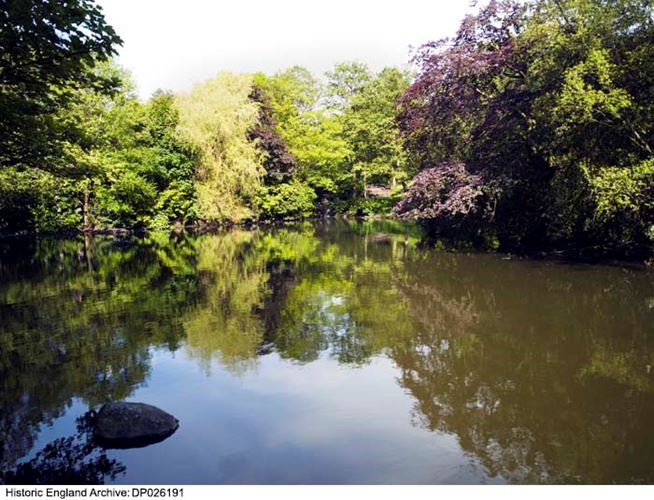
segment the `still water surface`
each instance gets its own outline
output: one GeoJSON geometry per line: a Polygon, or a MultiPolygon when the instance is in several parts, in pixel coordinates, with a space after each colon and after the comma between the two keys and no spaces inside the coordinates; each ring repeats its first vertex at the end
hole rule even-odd
{"type": "Polygon", "coordinates": [[[0,472],[3,482],[244,483],[654,483],[654,275],[644,270],[505,258],[494,255],[438,252],[419,247],[416,229],[395,224],[329,223],[210,235],[155,235],[127,240],[107,237],[0,242],[0,472]],[[161,443],[138,449],[104,450],[94,444],[90,431],[92,411],[107,401],[139,401],[159,406],[181,420],[177,432],[161,443]]]}

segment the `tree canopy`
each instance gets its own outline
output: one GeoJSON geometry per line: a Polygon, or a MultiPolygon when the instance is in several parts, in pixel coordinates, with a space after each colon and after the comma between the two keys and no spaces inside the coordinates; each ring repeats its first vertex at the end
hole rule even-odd
{"type": "MultiPolygon", "coordinates": [[[[441,162],[463,162],[471,180],[483,174],[487,193],[494,208],[491,219],[475,225],[477,232],[496,235],[505,248],[557,248],[634,257],[650,254],[654,235],[652,149],[654,142],[652,95],[653,5],[650,1],[538,0],[527,2],[493,0],[476,14],[466,18],[454,38],[425,45],[415,56],[420,72],[402,99],[400,122],[410,153],[414,155],[422,168],[434,168],[434,175],[448,175],[441,162]]],[[[416,203],[427,203],[417,192],[425,189],[424,178],[416,179],[415,190],[396,213],[416,215],[416,203]]],[[[444,218],[437,230],[427,212],[417,214],[439,232],[449,231],[450,218],[444,218]]],[[[459,190],[444,191],[441,196],[458,196],[459,190]]],[[[475,211],[455,214],[465,216],[475,211]]]]}
{"type": "Polygon", "coordinates": [[[57,139],[67,131],[58,124],[54,114],[59,107],[65,104],[74,88],[91,85],[101,92],[111,91],[117,81],[110,78],[101,78],[93,70],[94,63],[106,60],[116,54],[116,48],[122,41],[105,19],[101,9],[93,0],[72,0],[65,2],[34,0],[0,0],[0,106],[3,116],[0,126],[0,166],[20,164],[32,165],[46,159],[54,162],[61,153],[57,139]]]}
{"type": "Polygon", "coordinates": [[[453,37],[424,44],[413,54],[413,72],[390,67],[375,71],[360,61],[344,61],[320,76],[296,65],[271,75],[219,73],[186,93],[156,92],[146,103],[138,99],[130,75],[112,60],[121,41],[92,0],[52,1],[2,1],[0,73],[0,231],[90,230],[114,227],[164,229],[172,225],[225,224],[262,220],[284,220],[335,214],[366,215],[382,214],[422,221],[432,237],[462,240],[514,251],[551,250],[642,259],[652,255],[654,246],[654,7],[650,0],[490,0],[466,17],[453,37]]]}

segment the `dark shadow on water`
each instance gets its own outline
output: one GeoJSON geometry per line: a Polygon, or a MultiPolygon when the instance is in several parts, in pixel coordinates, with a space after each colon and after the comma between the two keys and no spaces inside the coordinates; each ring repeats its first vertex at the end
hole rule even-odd
{"type": "Polygon", "coordinates": [[[119,461],[109,458],[103,448],[94,440],[92,431],[94,412],[88,412],[77,419],[77,431],[74,435],[52,441],[42,449],[30,460],[20,464],[11,471],[0,472],[0,482],[4,484],[91,485],[102,485],[108,480],[113,480],[126,473],[126,467],[119,461]]]}

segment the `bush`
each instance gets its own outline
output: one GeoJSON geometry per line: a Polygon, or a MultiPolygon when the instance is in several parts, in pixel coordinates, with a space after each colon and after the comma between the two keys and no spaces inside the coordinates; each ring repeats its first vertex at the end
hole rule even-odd
{"type": "Polygon", "coordinates": [[[178,221],[184,223],[196,219],[196,200],[194,187],[192,181],[175,180],[170,183],[167,189],[159,195],[155,208],[155,212],[164,215],[167,221],[178,221]]]}
{"type": "Polygon", "coordinates": [[[81,194],[77,182],[71,179],[57,178],[51,174],[38,169],[21,170],[10,167],[0,170],[0,231],[51,231],[72,229],[80,226],[82,221],[81,204],[81,194]]]}
{"type": "Polygon", "coordinates": [[[443,230],[489,224],[493,219],[496,194],[491,187],[489,181],[482,172],[473,172],[464,164],[446,162],[436,167],[424,170],[416,176],[409,190],[393,210],[393,214],[399,218],[416,220],[423,222],[428,221],[435,226],[442,226],[443,230]]]}
{"type": "Polygon", "coordinates": [[[390,215],[395,205],[400,201],[400,197],[373,198],[358,200],[351,205],[347,211],[349,213],[353,215],[360,216],[390,215]]]}
{"type": "Polygon", "coordinates": [[[315,206],[314,204],[317,196],[314,190],[306,184],[295,181],[294,182],[270,186],[263,187],[260,194],[256,200],[261,218],[265,220],[272,220],[295,219],[311,216],[314,212],[315,206]]]}
{"type": "Polygon", "coordinates": [[[125,170],[117,173],[115,180],[108,186],[102,186],[97,192],[97,205],[98,215],[110,225],[116,223],[123,227],[130,227],[143,225],[151,214],[157,194],[155,186],[132,170],[125,170]]]}
{"type": "Polygon", "coordinates": [[[598,240],[611,243],[611,246],[621,248],[621,253],[638,255],[643,253],[651,254],[654,243],[654,196],[654,160],[649,160],[631,167],[604,167],[592,172],[587,172],[594,209],[593,217],[588,229],[598,240]]]}

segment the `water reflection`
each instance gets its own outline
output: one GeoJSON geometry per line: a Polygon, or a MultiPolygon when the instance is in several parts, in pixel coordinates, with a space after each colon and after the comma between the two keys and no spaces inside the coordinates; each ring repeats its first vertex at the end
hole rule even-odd
{"type": "Polygon", "coordinates": [[[88,412],[77,419],[77,431],[74,435],[55,440],[47,445],[41,450],[31,460],[20,463],[15,469],[0,472],[0,480],[5,484],[24,484],[71,485],[104,484],[106,479],[114,480],[126,471],[125,466],[115,459],[108,458],[107,454],[94,440],[92,427],[94,416],[93,412],[88,412]]]}
{"type": "MultiPolygon", "coordinates": [[[[157,368],[152,355],[167,351],[194,360],[208,378],[218,366],[237,378],[256,372],[262,359],[300,366],[318,366],[330,359],[346,371],[374,369],[375,360],[390,359],[397,383],[413,406],[411,426],[430,435],[454,435],[460,449],[483,468],[483,476],[518,483],[567,483],[654,482],[654,436],[649,427],[654,408],[654,277],[645,271],[528,261],[509,261],[496,256],[442,253],[421,249],[416,229],[393,223],[332,223],[253,231],[240,230],[218,235],[156,235],[128,240],[105,238],[63,240],[0,242],[0,470],[13,472],[18,464],[43,459],[34,447],[42,430],[66,415],[73,399],[91,410],[106,402],[125,399],[148,385],[157,368]]],[[[168,394],[170,400],[184,402],[188,390],[182,387],[168,394]]],[[[393,389],[380,379],[376,390],[389,392],[393,389]]],[[[416,456],[408,466],[418,469],[424,457],[416,456]]],[[[85,480],[99,482],[105,476],[89,474],[85,480]]],[[[397,483],[409,477],[397,468],[397,483]]],[[[358,482],[354,471],[343,482],[358,482]]],[[[285,452],[289,464],[298,457],[285,452]]],[[[257,425],[266,426],[266,414],[257,425]]]]}
{"type": "Polygon", "coordinates": [[[577,268],[552,264],[493,262],[481,257],[447,256],[427,267],[410,265],[402,286],[410,304],[421,305],[412,315],[420,324],[409,348],[394,346],[392,355],[402,370],[401,382],[417,398],[416,413],[419,423],[430,429],[456,433],[463,447],[481,460],[491,475],[499,475],[513,482],[629,482],[654,480],[654,435],[649,429],[649,415],[654,415],[653,381],[650,369],[654,352],[651,309],[647,299],[652,293],[652,279],[621,269],[577,268]]]}

